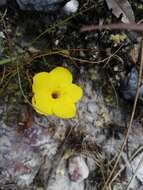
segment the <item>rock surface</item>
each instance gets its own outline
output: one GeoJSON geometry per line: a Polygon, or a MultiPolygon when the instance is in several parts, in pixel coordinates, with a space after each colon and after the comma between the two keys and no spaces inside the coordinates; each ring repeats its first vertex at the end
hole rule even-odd
{"type": "MultiPolygon", "coordinates": [[[[52,160],[53,160],[56,154],[59,146],[62,140],[65,139],[65,133],[69,126],[76,126],[76,130],[80,129],[80,131],[84,130],[87,135],[84,136],[91,141],[92,137],[97,137],[97,144],[99,141],[99,145],[104,140],[102,132],[101,127],[107,124],[111,121],[110,115],[104,101],[103,95],[96,88],[96,91],[94,90],[93,83],[88,77],[89,75],[89,71],[85,71],[81,66],[81,73],[79,73],[79,77],[80,76],[76,82],[78,84],[84,89],[84,96],[77,106],[78,114],[74,119],[70,120],[63,120],[52,116],[46,117],[32,113],[33,119],[32,123],[23,123],[27,111],[21,103],[18,103],[19,95],[17,95],[18,97],[11,95],[7,95],[4,102],[1,98],[0,111],[0,115],[1,119],[0,124],[0,159],[1,161],[0,166],[1,170],[0,179],[0,184],[4,186],[7,182],[14,183],[23,188],[29,186],[33,181],[40,168],[44,161],[46,155],[49,159],[47,163],[44,163],[44,168],[41,173],[47,170],[48,171],[48,167],[53,164],[52,160]],[[85,80],[85,75],[87,75],[87,77],[85,80]],[[14,103],[17,102],[17,105],[14,103]]],[[[70,180],[66,166],[65,169],[65,173],[64,178],[58,175],[54,175],[52,179],[51,185],[48,185],[47,189],[55,190],[59,185],[60,181],[62,181],[62,185],[61,189],[65,189],[69,190],[69,186],[73,190],[79,189],[80,185],[80,190],[84,187],[81,181],[86,178],[87,178],[89,171],[83,159],[77,157],[70,160],[70,180]],[[75,181],[79,183],[77,186],[75,182],[71,182],[71,179],[75,181]],[[78,166],[79,170],[75,173],[78,166]]],[[[43,179],[47,178],[48,172],[43,175],[43,179]]],[[[77,139],[81,140],[79,137],[77,139]]]]}
{"type": "Polygon", "coordinates": [[[43,160],[41,156],[41,152],[43,154],[42,156],[49,154],[53,149],[49,150],[46,154],[45,149],[45,147],[48,151],[48,147],[52,143],[49,137],[47,130],[43,129],[44,128],[37,126],[39,125],[34,125],[29,129],[25,130],[24,133],[20,131],[14,131],[6,126],[5,124],[1,123],[0,124],[0,148],[1,146],[0,153],[0,161],[1,159],[0,166],[1,170],[0,177],[0,184],[4,184],[9,181],[10,181],[17,184],[17,185],[21,187],[25,187],[31,184],[43,160]]]}
{"type": "Polygon", "coordinates": [[[136,173],[136,177],[143,183],[143,153],[140,154],[132,161],[131,166],[133,170],[133,173],[136,173]]]}
{"type": "Polygon", "coordinates": [[[0,2],[0,6],[3,6],[7,4],[7,0],[1,0],[0,2]]]}
{"type": "Polygon", "coordinates": [[[52,175],[48,183],[48,185],[46,185],[46,190],[58,190],[56,189],[61,190],[84,190],[85,186],[83,181],[78,183],[71,181],[68,174],[67,167],[66,169],[67,162],[66,160],[62,160],[59,164],[59,165],[55,173],[55,174],[52,175]]]}
{"type": "Polygon", "coordinates": [[[30,10],[41,11],[45,12],[50,11],[54,11],[58,8],[59,8],[61,2],[63,2],[63,0],[16,0],[18,4],[22,10],[30,10]]]}
{"type": "Polygon", "coordinates": [[[77,182],[81,182],[88,177],[89,173],[89,170],[83,158],[81,157],[72,157],[74,158],[70,158],[69,163],[69,175],[71,180],[77,182]]]}
{"type": "MultiPolygon", "coordinates": [[[[110,124],[123,127],[124,123],[124,117],[119,117],[123,112],[119,112],[116,114],[110,114],[113,112],[115,113],[115,109],[109,109],[105,102],[105,98],[100,89],[99,81],[101,81],[101,76],[97,66],[92,69],[92,75],[90,70],[81,66],[78,74],[78,78],[75,78],[75,82],[83,88],[84,92],[84,96],[77,106],[77,114],[75,118],[68,120],[59,119],[53,116],[45,117],[35,113],[31,109],[32,118],[32,122],[25,122],[26,115],[30,116],[26,109],[28,105],[23,106],[23,98],[19,94],[19,89],[15,85],[15,90],[5,96],[5,98],[0,98],[0,118],[1,116],[0,125],[0,159],[1,161],[0,166],[1,170],[0,179],[0,185],[4,186],[8,183],[16,184],[19,187],[28,188],[35,180],[40,170],[40,178],[44,185],[44,189],[51,190],[63,189],[68,190],[84,190],[84,179],[87,178],[93,168],[90,167],[90,172],[84,160],[80,158],[81,153],[78,152],[78,148],[84,144],[93,144],[94,151],[96,148],[96,144],[103,151],[102,158],[109,157],[114,153],[116,153],[118,148],[115,146],[110,150],[112,141],[108,138],[111,131],[106,127],[110,124]],[[60,160],[56,160],[56,167],[54,164],[55,159],[57,155],[60,155],[60,147],[61,143],[66,137],[66,132],[69,127],[75,127],[73,135],[67,139],[67,146],[64,151],[65,151],[69,148],[77,150],[77,154],[69,160],[69,172],[67,166],[67,160],[64,160],[61,154],[60,160]],[[57,172],[50,173],[53,164],[57,172]],[[109,139],[108,148],[107,146],[107,139],[109,139]],[[60,161],[63,161],[63,168],[60,161]],[[47,180],[49,175],[51,176],[49,180],[47,180]],[[92,76],[96,74],[96,78],[92,76]],[[114,118],[118,116],[118,120],[114,118]],[[45,156],[47,160],[45,163],[45,156]]],[[[76,76],[73,66],[68,66],[74,76],[76,76]]],[[[119,145],[123,138],[121,134],[121,141],[113,140],[119,145]]],[[[89,153],[83,152],[85,157],[90,157],[89,153]]],[[[12,82],[10,86],[13,86],[12,82]]],[[[65,66],[67,66],[65,62],[65,66]]]]}

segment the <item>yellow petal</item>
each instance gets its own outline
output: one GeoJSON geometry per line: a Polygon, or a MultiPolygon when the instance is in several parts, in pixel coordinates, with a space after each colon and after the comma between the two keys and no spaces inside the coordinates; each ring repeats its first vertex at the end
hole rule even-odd
{"type": "Polygon", "coordinates": [[[54,69],[49,73],[50,77],[50,83],[53,85],[58,85],[56,86],[61,85],[68,85],[72,83],[72,75],[69,70],[63,67],[57,67],[54,69]]]}
{"type": "MultiPolygon", "coordinates": [[[[36,101],[34,95],[32,98],[32,103],[33,107],[37,113],[43,114],[43,111],[42,113],[36,104],[36,101]]],[[[44,115],[45,115],[45,114],[44,113],[44,115]]]]}
{"type": "Polygon", "coordinates": [[[39,91],[41,88],[46,90],[48,88],[49,80],[49,73],[47,72],[41,72],[37,74],[33,77],[33,87],[32,85],[33,92],[39,91]]]}
{"type": "Polygon", "coordinates": [[[80,87],[75,84],[71,84],[65,88],[67,98],[68,96],[70,100],[70,101],[75,103],[76,102],[82,97],[83,93],[82,89],[80,88],[82,87],[80,87]]]}
{"type": "Polygon", "coordinates": [[[76,108],[74,104],[68,103],[62,101],[58,101],[60,102],[57,102],[54,104],[53,111],[55,115],[61,118],[64,118],[65,119],[74,117],[76,114],[76,108]]]}
{"type": "Polygon", "coordinates": [[[53,114],[52,108],[53,106],[53,102],[52,102],[50,94],[48,94],[44,92],[38,91],[34,96],[32,99],[32,103],[34,107],[34,108],[38,113],[46,115],[50,115],[53,114]]]}

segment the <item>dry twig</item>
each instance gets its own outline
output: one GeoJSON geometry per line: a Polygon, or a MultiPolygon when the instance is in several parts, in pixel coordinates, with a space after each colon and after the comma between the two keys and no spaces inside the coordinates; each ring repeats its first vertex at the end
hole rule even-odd
{"type": "Polygon", "coordinates": [[[90,32],[92,31],[105,29],[110,30],[110,29],[115,30],[132,30],[136,31],[143,32],[143,24],[138,24],[134,23],[136,24],[132,23],[131,24],[117,23],[119,24],[114,23],[112,24],[98,25],[94,25],[84,26],[79,30],[82,32],[90,32]]]}

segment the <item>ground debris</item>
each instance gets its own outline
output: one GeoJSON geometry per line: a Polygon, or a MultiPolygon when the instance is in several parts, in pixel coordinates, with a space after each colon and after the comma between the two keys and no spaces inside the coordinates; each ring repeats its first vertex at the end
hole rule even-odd
{"type": "Polygon", "coordinates": [[[107,4],[110,10],[111,9],[112,9],[112,13],[118,18],[122,15],[122,19],[121,17],[122,22],[126,23],[130,23],[135,22],[135,20],[134,13],[130,4],[128,0],[121,1],[119,0],[106,0],[107,4]]]}

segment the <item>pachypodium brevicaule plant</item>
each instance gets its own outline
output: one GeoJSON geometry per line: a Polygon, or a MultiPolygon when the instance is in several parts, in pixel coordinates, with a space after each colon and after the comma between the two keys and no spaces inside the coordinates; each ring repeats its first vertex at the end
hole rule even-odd
{"type": "Polygon", "coordinates": [[[81,99],[83,92],[81,88],[75,84],[72,83],[73,79],[71,72],[67,69],[63,67],[57,67],[50,72],[41,72],[36,74],[33,78],[33,83],[32,87],[33,93],[32,103],[34,108],[38,113],[46,115],[55,115],[61,118],[71,118],[75,116],[76,114],[76,105],[77,101],[81,99]]]}

